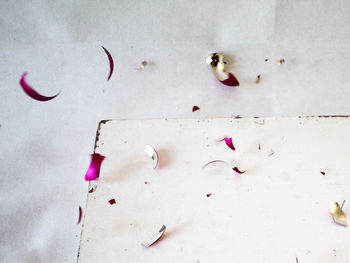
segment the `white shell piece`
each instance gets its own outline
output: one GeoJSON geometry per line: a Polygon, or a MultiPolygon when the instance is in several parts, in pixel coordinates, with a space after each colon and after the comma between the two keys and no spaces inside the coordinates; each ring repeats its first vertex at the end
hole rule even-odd
{"type": "Polygon", "coordinates": [[[156,169],[159,160],[158,155],[155,149],[150,145],[146,145],[144,149],[144,152],[152,159],[154,163],[153,165],[153,169],[156,169]]]}
{"type": "Polygon", "coordinates": [[[150,238],[150,239],[143,242],[142,245],[146,247],[150,247],[152,245],[158,240],[160,239],[165,232],[166,231],[166,227],[164,224],[159,231],[150,238]]]}

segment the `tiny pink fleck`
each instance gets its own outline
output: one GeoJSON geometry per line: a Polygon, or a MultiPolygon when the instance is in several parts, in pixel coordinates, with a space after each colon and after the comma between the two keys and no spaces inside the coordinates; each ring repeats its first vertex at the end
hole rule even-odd
{"type": "Polygon", "coordinates": [[[110,199],[108,202],[112,205],[116,203],[115,199],[110,199]]]}
{"type": "Polygon", "coordinates": [[[148,182],[143,182],[146,184],[148,184],[148,182]]]}

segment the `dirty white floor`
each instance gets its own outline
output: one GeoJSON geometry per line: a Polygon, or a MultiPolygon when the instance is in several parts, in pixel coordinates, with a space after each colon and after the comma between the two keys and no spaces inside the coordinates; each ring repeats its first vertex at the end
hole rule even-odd
{"type": "Polygon", "coordinates": [[[333,1],[286,1],[282,0],[252,1],[131,1],[5,1],[0,2],[0,125],[0,198],[0,262],[76,262],[82,225],[76,225],[79,205],[85,207],[87,184],[83,179],[93,148],[98,121],[104,119],[187,118],[245,116],[285,116],[350,114],[349,68],[350,24],[350,2],[345,0],[333,1]],[[228,67],[235,73],[241,84],[239,88],[228,88],[218,84],[204,59],[207,53],[221,51],[227,55],[228,67]],[[59,97],[49,102],[37,102],[25,95],[19,85],[21,73],[29,72],[28,81],[39,93],[50,96],[61,90],[59,97]],[[106,46],[115,60],[115,70],[110,82],[106,81],[109,69],[107,59],[100,45],[106,46]],[[135,70],[144,59],[151,63],[142,72],[135,70]],[[200,112],[191,113],[194,104],[201,106],[200,112]],[[260,84],[255,84],[255,78],[258,74],[262,76],[260,84]],[[276,64],[279,58],[285,58],[285,65],[276,64]]]}

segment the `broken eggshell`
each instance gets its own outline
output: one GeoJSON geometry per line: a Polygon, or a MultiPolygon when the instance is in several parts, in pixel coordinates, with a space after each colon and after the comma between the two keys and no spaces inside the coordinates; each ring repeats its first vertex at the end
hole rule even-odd
{"type": "Polygon", "coordinates": [[[144,151],[153,161],[153,169],[156,169],[158,165],[159,159],[158,154],[154,148],[150,145],[146,145],[144,149],[144,151]]]}
{"type": "Polygon", "coordinates": [[[343,226],[347,226],[346,217],[346,216],[340,205],[336,202],[331,205],[330,212],[332,214],[333,220],[336,221],[334,222],[343,226]]]}
{"type": "Polygon", "coordinates": [[[230,86],[239,86],[239,83],[235,76],[231,73],[226,72],[224,68],[225,62],[224,64],[223,58],[223,54],[221,53],[211,53],[206,59],[206,63],[211,65],[212,68],[216,77],[219,81],[225,85],[230,86]]]}
{"type": "Polygon", "coordinates": [[[159,240],[165,232],[166,231],[166,227],[164,224],[159,231],[150,238],[150,239],[143,242],[142,245],[146,247],[149,247],[159,240]]]}

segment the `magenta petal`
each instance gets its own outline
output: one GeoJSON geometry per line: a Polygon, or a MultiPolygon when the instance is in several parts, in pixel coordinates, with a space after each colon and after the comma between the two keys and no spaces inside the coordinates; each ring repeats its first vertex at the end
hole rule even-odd
{"type": "Polygon", "coordinates": [[[44,96],[40,94],[36,91],[27,83],[26,78],[26,77],[28,74],[26,71],[22,76],[20,80],[20,84],[25,93],[32,98],[39,101],[48,101],[56,97],[59,93],[54,96],[48,97],[44,96]]]}
{"type": "Polygon", "coordinates": [[[113,59],[111,55],[107,49],[102,46],[101,46],[104,50],[107,55],[109,61],[110,67],[110,71],[107,81],[110,80],[111,77],[114,69],[114,64],[113,59]]]}
{"type": "Polygon", "coordinates": [[[79,214],[78,223],[76,224],[80,224],[80,223],[82,219],[82,209],[79,205],[79,214]]]}
{"type": "Polygon", "coordinates": [[[234,171],[240,174],[242,174],[246,172],[247,171],[240,171],[238,167],[235,167],[231,169],[235,170],[234,171]]]}
{"type": "Polygon", "coordinates": [[[85,175],[85,180],[88,181],[96,180],[100,175],[100,169],[102,162],[105,158],[105,157],[99,154],[94,153],[94,154],[90,155],[92,156],[90,165],[85,175]]]}
{"type": "Polygon", "coordinates": [[[226,80],[222,81],[219,81],[225,85],[230,86],[238,86],[240,85],[238,81],[235,76],[231,73],[228,73],[228,78],[226,80]]]}
{"type": "Polygon", "coordinates": [[[232,139],[232,138],[225,137],[224,139],[227,146],[233,150],[234,152],[236,150],[233,144],[232,139]]]}

